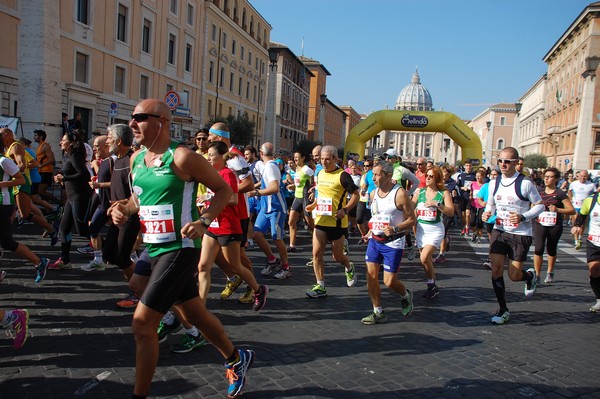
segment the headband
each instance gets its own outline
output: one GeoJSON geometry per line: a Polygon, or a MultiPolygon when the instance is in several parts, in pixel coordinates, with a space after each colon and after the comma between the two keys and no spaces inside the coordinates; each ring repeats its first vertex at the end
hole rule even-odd
{"type": "Polygon", "coordinates": [[[209,131],[209,132],[227,139],[231,138],[230,137],[230,132],[227,131],[210,128],[209,131]]]}

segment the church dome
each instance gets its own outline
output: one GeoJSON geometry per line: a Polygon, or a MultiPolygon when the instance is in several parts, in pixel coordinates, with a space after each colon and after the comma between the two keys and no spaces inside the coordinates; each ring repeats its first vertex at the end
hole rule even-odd
{"type": "Polygon", "coordinates": [[[430,93],[420,82],[420,77],[417,69],[412,77],[411,83],[404,88],[400,93],[397,99],[395,107],[396,110],[410,110],[433,111],[433,105],[430,93]]]}

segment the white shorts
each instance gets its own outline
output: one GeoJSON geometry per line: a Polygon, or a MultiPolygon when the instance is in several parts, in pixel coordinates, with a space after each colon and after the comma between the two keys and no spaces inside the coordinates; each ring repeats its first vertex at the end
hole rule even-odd
{"type": "Polygon", "coordinates": [[[434,224],[421,223],[417,222],[416,227],[416,244],[418,248],[422,248],[426,245],[431,245],[438,249],[440,248],[441,243],[444,238],[444,234],[445,232],[443,223],[441,222],[434,224]]]}

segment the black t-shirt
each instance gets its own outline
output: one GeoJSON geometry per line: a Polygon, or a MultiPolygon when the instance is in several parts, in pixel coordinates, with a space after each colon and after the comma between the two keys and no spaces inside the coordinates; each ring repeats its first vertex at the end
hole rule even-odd
{"type": "MultiPolygon", "coordinates": [[[[539,191],[542,199],[542,202],[545,206],[545,211],[548,211],[548,206],[553,205],[559,208],[564,209],[564,205],[562,201],[569,197],[562,189],[556,188],[554,192],[549,194],[545,192],[545,187],[539,191]]],[[[562,224],[563,218],[563,214],[557,212],[557,224],[562,224]]]]}
{"type": "Polygon", "coordinates": [[[131,192],[130,158],[133,152],[132,150],[122,157],[115,160],[113,172],[111,178],[111,190],[110,197],[111,201],[116,201],[130,198],[131,192]]]}
{"type": "MultiPolygon", "coordinates": [[[[110,156],[100,163],[97,174],[98,182],[111,182],[111,177],[113,161],[110,156]]],[[[110,205],[110,188],[100,188],[98,191],[99,204],[98,206],[102,209],[107,210],[110,205]]]]}
{"type": "Polygon", "coordinates": [[[464,172],[459,175],[459,176],[457,180],[458,185],[458,189],[462,198],[466,200],[470,200],[470,194],[471,190],[462,190],[462,189],[466,184],[466,182],[472,182],[476,181],[476,176],[475,172],[468,173],[464,172]]]}

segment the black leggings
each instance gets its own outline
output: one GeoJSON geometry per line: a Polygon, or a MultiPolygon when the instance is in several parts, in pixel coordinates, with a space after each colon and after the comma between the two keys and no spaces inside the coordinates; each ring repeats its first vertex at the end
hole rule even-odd
{"type": "Polygon", "coordinates": [[[130,217],[121,227],[113,224],[110,226],[102,249],[104,259],[111,264],[115,265],[120,269],[124,269],[130,266],[132,263],[130,256],[133,248],[137,239],[138,233],[140,229],[140,225],[139,216],[136,214],[130,217]]]}
{"type": "Polygon", "coordinates": [[[77,196],[73,198],[68,198],[65,205],[64,212],[60,225],[61,241],[61,257],[65,263],[69,263],[70,259],[70,252],[72,237],[72,233],[74,225],[79,235],[89,240],[90,237],[88,224],[90,219],[91,197],[85,196],[77,196]]]}
{"type": "Polygon", "coordinates": [[[536,221],[533,221],[534,251],[534,255],[543,256],[545,246],[548,256],[557,256],[557,248],[563,229],[562,221],[557,221],[556,225],[551,227],[543,226],[536,221]]]}
{"type": "Polygon", "coordinates": [[[482,215],[485,208],[480,208],[470,207],[470,218],[469,225],[472,229],[474,228],[479,229],[483,229],[483,226],[482,215]]]}
{"type": "Polygon", "coordinates": [[[19,244],[13,239],[12,231],[11,218],[15,210],[15,205],[0,205],[0,244],[3,249],[13,252],[17,249],[19,244]]]}

